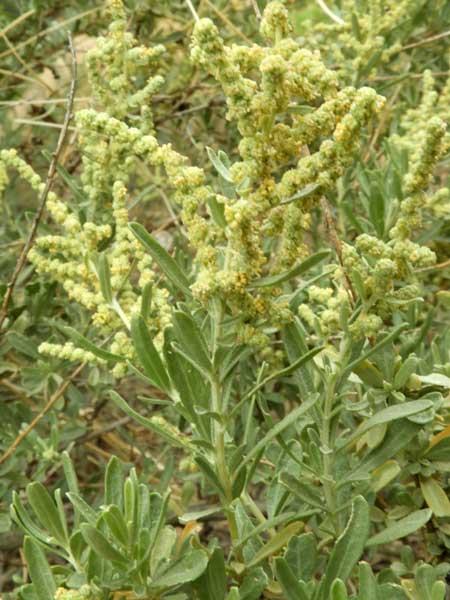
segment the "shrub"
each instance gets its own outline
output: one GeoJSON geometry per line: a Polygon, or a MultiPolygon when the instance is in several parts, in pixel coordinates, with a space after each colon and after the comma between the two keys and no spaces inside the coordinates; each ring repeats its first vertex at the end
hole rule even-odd
{"type": "MultiPolygon", "coordinates": [[[[189,1],[193,22],[189,58],[226,103],[225,123],[213,126],[210,146],[201,147],[199,159],[159,133],[153,105],[164,89],[168,69],[190,69],[160,44],[144,45],[128,30],[126,9],[120,0],[109,0],[109,30],[88,53],[87,64],[95,108],[80,109],[75,116],[82,167],[79,178],[61,170],[68,192],[50,191],[46,206],[51,222],[42,228],[28,256],[40,284],[58,290],[62,308],[47,316],[35,360],[48,374],[65,373],[69,362],[86,363],[98,379],[90,382],[97,396],[148,432],[144,452],[156,462],[153,443],[173,455],[167,470],[151,480],[144,464],[124,478],[121,462],[113,456],[106,467],[103,499],[84,500],[80,491],[81,465],[71,461],[58,439],[46,451],[49,462],[62,464],[65,480],[52,496],[37,478],[25,488],[29,509],[15,492],[10,517],[25,534],[24,553],[31,580],[16,591],[23,599],[144,597],[151,598],[331,600],[393,598],[444,600],[447,564],[443,562],[449,545],[448,448],[449,333],[446,324],[449,208],[446,164],[450,143],[447,127],[449,84],[436,83],[417,35],[424,10],[431,25],[449,18],[447,3],[362,3],[344,3],[334,25],[312,25],[303,37],[293,32],[286,5],[276,0],[267,3],[252,43],[228,43],[210,18],[200,18],[189,1]],[[153,179],[159,183],[175,224],[169,239],[150,232],[152,213],[146,208],[130,219],[132,207],[153,179]],[[409,85],[405,65],[423,72],[422,92],[409,85]],[[384,97],[390,77],[402,87],[384,97]]],[[[2,190],[13,169],[38,193],[46,182],[13,148],[0,151],[2,190]]],[[[26,348],[26,310],[8,314],[8,338],[26,348]]]]}

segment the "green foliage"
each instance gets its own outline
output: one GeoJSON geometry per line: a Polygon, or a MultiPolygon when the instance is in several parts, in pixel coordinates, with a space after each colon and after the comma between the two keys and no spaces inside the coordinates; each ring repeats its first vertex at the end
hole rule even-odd
{"type": "MultiPolygon", "coordinates": [[[[12,535],[0,549],[13,555],[22,542],[27,572],[13,566],[6,592],[23,600],[118,600],[122,597],[176,600],[444,600],[450,532],[450,404],[450,338],[448,312],[449,189],[449,7],[442,1],[300,3],[290,2],[263,2],[150,2],[110,0],[102,14],[73,33],[94,31],[84,63],[91,87],[80,81],[88,100],[75,113],[77,147],[69,144],[25,268],[21,273],[0,336],[0,384],[7,395],[1,412],[0,531],[12,535]],[[123,462],[136,463],[125,478],[123,462]],[[24,422],[32,426],[17,438],[24,422]]],[[[38,196],[44,187],[49,152],[29,151],[15,124],[14,102],[36,84],[34,75],[4,93],[9,111],[1,127],[15,134],[0,152],[0,193],[6,216],[1,228],[5,289],[38,196]]],[[[53,4],[22,2],[14,14],[0,13],[0,24],[34,9],[11,38],[17,52],[4,50],[8,68],[28,58],[28,40],[40,17],[49,28],[53,4]]],[[[75,0],[57,14],[60,22],[92,7],[75,0]]]]}
{"type": "Polygon", "coordinates": [[[68,492],[67,496],[77,517],[77,526],[69,531],[60,491],[56,489],[54,501],[39,482],[27,486],[27,498],[39,525],[35,524],[17,494],[14,498],[11,510],[13,519],[26,534],[24,549],[31,576],[32,584],[23,591],[24,597],[35,597],[39,600],[49,600],[55,597],[73,597],[76,592],[87,597],[107,597],[116,590],[131,589],[135,595],[155,599],[171,590],[185,586],[199,577],[207,567],[208,555],[188,535],[178,540],[173,527],[165,524],[169,495],[150,492],[147,485],[139,482],[135,470],[124,480],[120,463],[114,456],[106,468],[103,503],[96,509],[91,508],[77,492],[68,492]],[[68,565],[63,569],[49,569],[43,549],[61,556],[68,565]]]}

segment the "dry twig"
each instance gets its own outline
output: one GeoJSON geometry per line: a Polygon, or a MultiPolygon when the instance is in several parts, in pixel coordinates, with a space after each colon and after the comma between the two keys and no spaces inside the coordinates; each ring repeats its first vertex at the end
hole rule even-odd
{"type": "Polygon", "coordinates": [[[71,36],[69,32],[68,36],[72,67],[72,78],[68,96],[66,113],[63,126],[60,133],[56,149],[53,154],[48,173],[45,187],[42,193],[38,209],[32,223],[31,229],[24,247],[19,257],[11,279],[7,286],[5,294],[0,311],[0,332],[7,314],[10,301],[19,276],[26,262],[28,254],[33,244],[45,207],[47,199],[52,187],[59,157],[62,150],[72,116],[77,74],[77,68],[76,55],[71,36]]]}
{"type": "Polygon", "coordinates": [[[59,387],[56,391],[50,398],[44,407],[25,429],[21,431],[14,441],[0,458],[0,465],[4,463],[13,453],[20,444],[37,425],[64,393],[72,381],[77,377],[84,367],[86,363],[81,363],[72,373],[59,387]]]}

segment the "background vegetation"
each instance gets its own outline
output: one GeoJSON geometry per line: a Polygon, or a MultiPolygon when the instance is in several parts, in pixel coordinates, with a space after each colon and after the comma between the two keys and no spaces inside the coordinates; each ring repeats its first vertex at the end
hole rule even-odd
{"type": "MultiPolygon", "coordinates": [[[[81,364],[71,356],[48,356],[37,350],[42,343],[65,344],[69,325],[100,349],[106,339],[92,324],[90,311],[69,297],[60,284],[28,262],[21,272],[0,335],[0,590],[3,596],[46,599],[69,588],[75,597],[110,596],[235,599],[382,598],[444,599],[450,545],[449,448],[450,331],[448,326],[450,221],[448,198],[449,154],[448,132],[432,130],[433,117],[447,122],[450,116],[449,50],[450,6],[445,0],[343,1],[325,6],[319,2],[288,2],[293,37],[303,49],[319,50],[324,65],[335,73],[340,86],[368,87],[386,100],[355,132],[359,147],[324,191],[309,187],[298,191],[314,199],[306,209],[310,222],[301,240],[283,229],[304,252],[266,275],[290,274],[268,286],[289,302],[292,319],[255,319],[251,314],[246,322],[264,336],[263,344],[237,334],[230,319],[218,343],[226,349],[243,346],[235,360],[230,409],[238,407],[225,427],[227,468],[233,475],[244,456],[251,456],[243,481],[233,481],[232,510],[221,498],[223,484],[191,450],[170,444],[171,436],[191,437],[190,416],[176,408],[136,347],[131,363],[146,373],[147,381],[129,367],[118,377],[110,361],[81,364]],[[147,588],[144,573],[131,569],[130,538],[120,547],[121,517],[150,532],[154,572],[160,557],[167,558],[166,571],[147,588]],[[400,218],[412,243],[395,256],[397,272],[377,271],[379,280],[369,282],[400,218]],[[134,494],[147,503],[141,484],[149,488],[155,508],[147,524],[137,503],[127,509],[127,497],[134,494]],[[101,546],[95,530],[103,534],[128,557],[128,567],[101,546]],[[309,419],[296,412],[316,395],[323,408],[309,419]],[[342,289],[352,297],[347,315],[328,302],[332,296],[342,303],[342,289]],[[345,458],[327,469],[328,454],[345,448],[345,458]],[[128,407],[147,419],[163,417],[162,430],[137,417],[128,407]],[[33,580],[33,572],[47,574],[45,554],[53,568],[51,577],[33,580]],[[70,545],[60,511],[64,511],[74,537],[70,545]],[[50,501],[40,484],[51,493],[61,488],[61,500],[50,501]],[[66,567],[68,554],[74,563],[90,562],[85,568],[66,567]],[[332,488],[341,478],[349,485],[342,492],[332,488]],[[357,328],[358,316],[366,311],[370,318],[357,328]],[[105,518],[100,507],[117,504],[105,518]],[[87,588],[83,568],[96,583],[87,588]],[[260,440],[265,440],[260,453],[250,453],[260,440]],[[411,197],[420,198],[415,206],[401,203],[411,197]],[[18,441],[18,435],[32,422],[29,433],[18,441]],[[156,534],[165,522],[164,541],[156,534]],[[300,258],[304,268],[290,272],[300,258]],[[328,291],[309,293],[312,285],[328,291]],[[327,397],[334,409],[326,415],[327,397]],[[123,488],[122,478],[134,468],[123,488]],[[340,268],[341,281],[330,266],[340,268]]],[[[112,18],[102,1],[21,0],[0,5],[0,113],[1,149],[14,148],[44,181],[65,115],[72,68],[66,31],[71,32],[79,66],[74,109],[114,110],[114,95],[108,90],[110,106],[91,89],[85,55],[108,30],[112,18]]],[[[242,134],[236,121],[226,121],[228,90],[212,68],[189,59],[195,19],[186,2],[178,1],[129,0],[125,2],[126,27],[140,45],[166,47],[154,72],[165,79],[152,98],[153,122],[159,144],[169,143],[192,164],[205,170],[207,181],[228,196],[229,163],[240,161],[238,147],[242,134]]],[[[190,229],[164,168],[141,164],[127,181],[130,219],[143,225],[194,282],[198,272],[190,229]]],[[[17,173],[9,168],[0,174],[1,207],[0,238],[0,291],[3,296],[37,209],[37,196],[17,173]]],[[[81,177],[90,153],[79,142],[81,125],[72,120],[53,189],[71,209],[98,223],[110,223],[111,204],[94,206],[81,177]]],[[[198,16],[212,18],[226,44],[265,44],[259,25],[266,2],[203,0],[195,3],[198,16]]],[[[168,291],[176,342],[189,359],[192,313],[213,358],[216,347],[207,334],[215,310],[182,295],[170,278],[172,266],[156,261],[157,285],[168,291]]],[[[319,109],[323,99],[294,98],[292,113],[305,116],[319,109]]],[[[39,226],[40,237],[59,231],[46,212],[39,226]]],[[[208,424],[218,419],[213,410],[200,407],[201,398],[194,408],[208,424]]],[[[327,134],[319,131],[308,146],[312,154],[318,151],[327,134]]],[[[269,238],[263,250],[270,258],[283,250],[269,238]]],[[[237,307],[231,301],[223,310],[229,317],[237,307]]]]}

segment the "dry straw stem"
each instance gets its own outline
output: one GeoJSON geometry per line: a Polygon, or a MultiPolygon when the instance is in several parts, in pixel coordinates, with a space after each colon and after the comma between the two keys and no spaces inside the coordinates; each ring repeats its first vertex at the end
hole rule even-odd
{"type": "Polygon", "coordinates": [[[400,51],[411,49],[425,45],[446,37],[450,36],[450,30],[438,34],[424,39],[419,41],[402,47],[400,51]]]}
{"type": "Polygon", "coordinates": [[[346,24],[345,23],[345,21],[337,15],[328,7],[324,1],[325,0],[316,0],[317,5],[322,9],[322,11],[336,23],[340,25],[346,24]]]}
{"type": "Polygon", "coordinates": [[[72,78],[68,94],[67,107],[63,126],[60,133],[56,149],[53,154],[48,173],[46,182],[35,217],[32,224],[31,229],[24,247],[19,257],[11,279],[7,286],[5,294],[0,311],[0,332],[8,311],[8,307],[18,278],[26,262],[28,254],[33,244],[36,235],[37,229],[43,214],[48,195],[51,189],[56,171],[58,160],[62,150],[72,116],[73,106],[76,86],[77,72],[77,66],[76,55],[71,36],[69,32],[68,36],[71,59],[72,78]]]}
{"type": "Polygon", "coordinates": [[[2,35],[6,35],[8,32],[31,16],[36,12],[35,9],[31,9],[18,17],[10,23],[0,32],[2,35]]]}
{"type": "Polygon", "coordinates": [[[81,363],[72,373],[59,387],[56,391],[50,398],[44,407],[39,413],[23,431],[21,431],[14,441],[0,458],[0,465],[4,463],[13,453],[20,444],[37,425],[64,393],[70,384],[80,373],[86,364],[87,363],[81,363]]]}
{"type": "Polygon", "coordinates": [[[251,4],[258,19],[261,20],[262,18],[262,14],[258,5],[257,0],[250,0],[251,2],[251,4]]]}
{"type": "MultiPolygon", "coordinates": [[[[81,19],[94,13],[98,11],[102,7],[95,7],[97,8],[90,9],[86,11],[69,18],[53,26],[48,28],[29,38],[23,42],[19,44],[12,49],[5,50],[4,52],[0,53],[0,59],[4,58],[29,45],[37,41],[41,38],[46,36],[46,35],[58,30],[67,25],[71,23],[81,19]]],[[[5,33],[11,28],[9,27],[2,31],[5,33]]],[[[25,13],[28,15],[33,13],[25,13]]]]}

